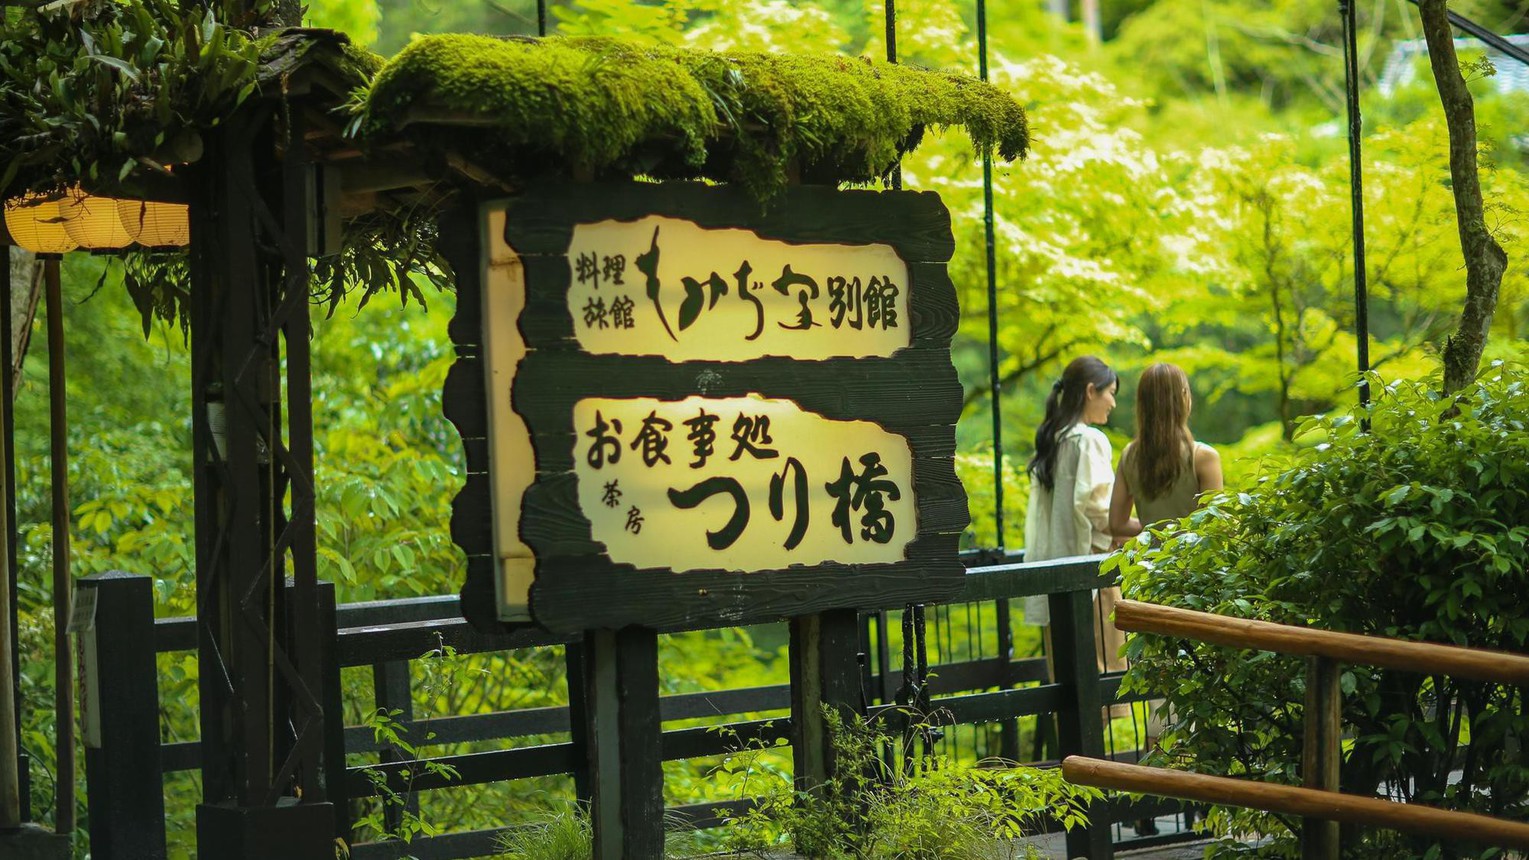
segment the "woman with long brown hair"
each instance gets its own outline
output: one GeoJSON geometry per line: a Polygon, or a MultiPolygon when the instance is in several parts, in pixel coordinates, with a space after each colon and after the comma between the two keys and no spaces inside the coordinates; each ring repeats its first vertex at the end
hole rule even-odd
{"type": "MultiPolygon", "coordinates": [[[[1113,486],[1109,520],[1110,531],[1117,546],[1154,525],[1186,516],[1195,510],[1204,498],[1224,487],[1219,454],[1212,447],[1195,440],[1189,428],[1192,398],[1186,373],[1173,364],[1157,363],[1145,369],[1139,380],[1135,406],[1136,438],[1124,448],[1113,486]],[[1130,516],[1134,505],[1136,517],[1130,516]]],[[[1144,749],[1154,749],[1162,732],[1162,700],[1149,701],[1144,749]]],[[[1136,821],[1135,829],[1141,837],[1158,833],[1154,819],[1136,821]]],[[[1186,827],[1192,820],[1193,812],[1185,811],[1186,827]]]]}
{"type": "Polygon", "coordinates": [[[1179,367],[1160,362],[1145,369],[1138,384],[1135,411],[1137,436],[1124,448],[1114,482],[1108,529],[1118,543],[1156,524],[1189,515],[1204,497],[1223,488],[1220,455],[1210,446],[1195,440],[1188,426],[1193,402],[1186,373],[1179,367]],[[1134,505],[1136,517],[1130,516],[1134,505]]]}

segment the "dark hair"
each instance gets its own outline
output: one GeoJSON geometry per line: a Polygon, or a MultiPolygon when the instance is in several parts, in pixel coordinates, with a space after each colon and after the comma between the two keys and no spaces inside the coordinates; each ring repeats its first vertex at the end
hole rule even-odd
{"type": "Polygon", "coordinates": [[[1085,356],[1074,359],[1065,369],[1060,379],[1055,382],[1046,401],[1045,417],[1035,434],[1035,453],[1027,467],[1033,479],[1048,489],[1054,489],[1055,464],[1060,436],[1082,419],[1088,385],[1092,383],[1096,391],[1104,391],[1118,384],[1118,376],[1103,361],[1093,356],[1085,356]]]}
{"type": "Polygon", "coordinates": [[[1134,452],[1141,497],[1149,501],[1167,493],[1184,468],[1194,443],[1188,424],[1191,408],[1191,397],[1187,376],[1179,366],[1159,362],[1144,370],[1138,385],[1135,410],[1137,430],[1134,452]]]}

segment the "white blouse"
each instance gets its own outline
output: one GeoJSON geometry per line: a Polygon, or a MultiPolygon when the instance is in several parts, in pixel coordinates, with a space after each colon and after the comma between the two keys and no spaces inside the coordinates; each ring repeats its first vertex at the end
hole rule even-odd
{"type": "MultiPolygon", "coordinates": [[[[1097,428],[1079,422],[1064,433],[1059,441],[1054,470],[1054,489],[1048,489],[1037,481],[1032,481],[1025,531],[1026,561],[1041,561],[1108,551],[1111,541],[1108,531],[1109,508],[1113,484],[1112,449],[1107,437],[1097,428]]],[[[1029,624],[1049,624],[1049,609],[1047,596],[1033,596],[1025,598],[1024,619],[1029,624]]]]}

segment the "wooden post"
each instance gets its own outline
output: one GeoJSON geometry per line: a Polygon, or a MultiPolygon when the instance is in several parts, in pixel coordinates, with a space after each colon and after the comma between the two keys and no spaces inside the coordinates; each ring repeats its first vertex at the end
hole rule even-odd
{"type": "MultiPolygon", "coordinates": [[[[407,738],[417,745],[421,739],[415,735],[412,699],[411,669],[409,661],[389,661],[373,664],[374,694],[376,706],[391,715],[397,711],[393,719],[405,729],[407,738]]],[[[397,832],[405,813],[420,814],[418,794],[410,792],[403,795],[400,803],[386,798],[382,798],[384,825],[389,832],[397,832]]],[[[406,760],[399,753],[388,748],[380,752],[379,762],[386,764],[406,760]]]]}
{"type": "MultiPolygon", "coordinates": [[[[1087,590],[1051,594],[1049,598],[1055,679],[1064,686],[1063,707],[1057,712],[1058,744],[1062,757],[1079,755],[1100,759],[1104,752],[1099,675],[1096,659],[1092,593],[1087,590]]],[[[1104,860],[1113,859],[1113,847],[1110,835],[1110,821],[1092,819],[1087,827],[1070,830],[1066,835],[1067,856],[1104,860]]],[[[1107,804],[1094,804],[1089,812],[1094,817],[1107,814],[1107,804]]]]}
{"type": "Polygon", "coordinates": [[[579,641],[571,641],[565,647],[564,659],[568,692],[569,723],[574,729],[571,733],[571,742],[574,747],[575,760],[579,763],[573,774],[576,802],[586,810],[591,807],[593,800],[589,763],[591,759],[586,735],[576,730],[587,723],[585,667],[583,644],[579,641]]]}
{"type": "MultiPolygon", "coordinates": [[[[1326,657],[1309,657],[1307,662],[1302,770],[1304,788],[1338,792],[1341,760],[1341,716],[1342,704],[1340,663],[1326,657]]],[[[1302,857],[1311,860],[1338,860],[1340,855],[1339,822],[1306,816],[1303,820],[1301,837],[1302,857]]]]}
{"type": "Polygon", "coordinates": [[[323,799],[333,805],[336,836],[349,841],[351,828],[349,798],[346,787],[346,763],[338,630],[337,601],[334,582],[317,581],[318,606],[322,648],[322,698],[325,715],[322,773],[323,799]]]}
{"type": "Polygon", "coordinates": [[[154,644],[154,609],[151,577],[115,572],[84,577],[77,583],[82,592],[94,591],[96,604],[94,624],[79,633],[84,693],[82,700],[91,856],[97,860],[152,860],[167,857],[159,723],[160,706],[154,644]]]}
{"type": "Polygon", "coordinates": [[[587,746],[592,793],[591,811],[595,860],[659,860],[663,857],[664,837],[661,756],[661,723],[658,700],[657,634],[650,629],[630,627],[617,631],[595,630],[586,632],[584,640],[585,718],[583,729],[587,746]]]}
{"type": "Polygon", "coordinates": [[[51,484],[55,669],[55,715],[57,766],[56,772],[55,833],[71,836],[75,828],[75,740],[73,706],[73,674],[67,627],[73,583],[70,567],[70,509],[68,491],[66,385],[59,257],[50,255],[45,261],[49,370],[51,484]]]}
{"type": "MultiPolygon", "coordinates": [[[[14,636],[15,599],[8,574],[0,583],[0,662],[0,830],[16,829],[22,824],[21,794],[19,772],[19,716],[16,691],[19,675],[14,636]]],[[[10,458],[9,433],[5,432],[6,443],[0,453],[0,503],[4,503],[0,517],[0,559],[7,573],[14,568],[8,563],[11,555],[9,520],[10,458]]],[[[0,366],[9,367],[10,303],[12,293],[10,247],[0,242],[0,297],[0,307],[5,315],[0,337],[6,345],[0,366]]],[[[4,386],[0,386],[0,427],[9,427],[11,406],[10,379],[7,375],[4,386]]]]}
{"type": "MultiPolygon", "coordinates": [[[[1007,689],[1013,686],[1008,680],[1012,671],[1014,651],[1010,601],[1006,599],[997,599],[995,605],[998,656],[1002,662],[1005,681],[1003,687],[1007,689]]],[[[1000,722],[1000,757],[1008,761],[1016,762],[1020,759],[1019,722],[1017,718],[1010,718],[1000,722]]]]}
{"type": "Polygon", "coordinates": [[[863,712],[863,698],[860,686],[860,669],[856,658],[859,644],[857,612],[851,610],[835,610],[817,614],[793,618],[790,623],[790,662],[793,744],[797,790],[811,790],[827,783],[836,773],[831,733],[825,719],[824,706],[829,706],[845,718],[863,712]]]}
{"type": "Polygon", "coordinates": [[[334,854],[335,811],[320,800],[325,737],[314,561],[311,419],[307,405],[307,275],[300,239],[307,234],[293,173],[301,167],[300,111],[289,114],[286,163],[273,164],[268,154],[277,150],[271,105],[241,108],[207,136],[208,155],[188,170],[192,240],[190,256],[193,432],[203,796],[197,812],[198,854],[232,860],[329,860],[334,854]],[[289,563],[295,582],[290,601],[283,584],[289,563]],[[289,370],[283,397],[282,360],[289,370]],[[298,639],[287,640],[289,618],[298,639]]]}

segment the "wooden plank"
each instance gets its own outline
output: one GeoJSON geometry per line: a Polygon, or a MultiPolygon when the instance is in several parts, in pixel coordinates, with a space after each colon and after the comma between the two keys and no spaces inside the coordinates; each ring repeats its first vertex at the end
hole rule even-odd
{"type": "MultiPolygon", "coordinates": [[[[442,391],[443,406],[449,404],[450,408],[445,409],[446,415],[465,439],[485,439],[487,434],[487,414],[484,407],[485,387],[484,367],[482,361],[459,358],[449,369],[442,391]]],[[[469,461],[469,472],[486,471],[487,464],[486,460],[476,463],[469,461]]]]}
{"type": "Polygon", "coordinates": [[[408,842],[400,840],[360,843],[350,846],[350,860],[458,860],[465,857],[495,856],[503,851],[502,838],[518,829],[512,826],[490,829],[449,833],[430,837],[418,836],[408,842]]]}
{"type": "Polygon", "coordinates": [[[1416,803],[1399,803],[1381,799],[1127,764],[1104,761],[1093,757],[1072,756],[1063,761],[1063,777],[1075,784],[1262,810],[1302,817],[1313,817],[1421,834],[1434,838],[1456,839],[1481,845],[1529,849],[1529,825],[1470,813],[1445,810],[1416,803]]]}
{"type": "Polygon", "coordinates": [[[338,647],[341,666],[368,665],[381,660],[413,660],[445,643],[461,654],[480,653],[530,647],[541,647],[566,643],[570,637],[551,634],[535,628],[522,628],[507,634],[487,633],[458,618],[341,629],[338,635],[338,647]]]}
{"type": "Polygon", "coordinates": [[[523,195],[486,204],[507,210],[506,241],[522,255],[555,255],[567,252],[572,223],[605,220],[631,221],[652,214],[688,220],[710,229],[740,227],[754,231],[762,238],[797,243],[865,243],[867,235],[893,247],[905,261],[948,262],[955,250],[949,215],[938,195],[932,192],[886,191],[844,191],[822,186],[793,186],[766,207],[743,190],[732,186],[710,186],[687,182],[654,183],[625,182],[529,186],[523,195]]]}
{"type": "Polygon", "coordinates": [[[1498,651],[1444,645],[1330,631],[1225,616],[1127,600],[1116,603],[1116,625],[1120,630],[1178,636],[1236,648],[1259,649],[1280,653],[1329,658],[1347,664],[1379,667],[1423,674],[1435,674],[1517,686],[1529,686],[1529,656],[1498,651]]]}
{"type": "Polygon", "coordinates": [[[932,708],[948,711],[953,724],[969,724],[994,722],[1019,716],[1046,715],[1058,710],[1065,705],[1064,689],[1060,684],[1046,684],[1033,687],[937,698],[931,701],[932,708]]]}
{"type": "Polygon", "coordinates": [[[397,792],[413,791],[417,792],[525,778],[571,773],[575,767],[573,744],[558,743],[422,759],[417,763],[398,763],[349,767],[346,772],[346,790],[350,798],[377,796],[381,792],[372,782],[366,771],[382,774],[388,786],[397,792]],[[422,762],[439,763],[457,770],[457,776],[428,772],[422,762]]]}
{"type": "Polygon", "coordinates": [[[923,536],[908,546],[908,560],[894,564],[864,565],[825,565],[765,572],[685,571],[639,570],[601,558],[557,558],[538,563],[546,565],[532,590],[532,606],[539,623],[554,632],[573,632],[581,622],[615,627],[640,619],[658,629],[677,630],[714,626],[717,618],[738,625],[771,621],[836,608],[870,609],[950,599],[960,586],[960,565],[952,559],[959,534],[923,536]]]}
{"type": "Polygon", "coordinates": [[[474,204],[465,204],[448,209],[440,218],[438,248],[451,267],[457,295],[455,314],[448,325],[448,333],[453,343],[460,348],[465,345],[478,346],[482,343],[481,297],[482,293],[481,252],[479,216],[478,207],[474,204]]]}
{"type": "MultiPolygon", "coordinates": [[[[514,410],[526,419],[539,443],[544,432],[571,432],[573,405],[587,397],[681,399],[697,395],[719,398],[757,395],[794,401],[804,409],[831,419],[875,421],[894,433],[904,428],[954,424],[963,394],[947,349],[909,348],[890,358],[834,359],[815,363],[778,358],[762,358],[747,362],[669,362],[660,357],[571,354],[532,351],[522,362],[513,393],[514,410]]],[[[542,460],[559,452],[544,450],[537,444],[538,468],[558,472],[570,467],[555,460],[542,460]]]]}
{"type": "Polygon", "coordinates": [[[794,721],[787,719],[757,720],[728,724],[729,734],[720,734],[713,725],[665,732],[662,736],[661,755],[664,762],[737,752],[752,744],[774,745],[776,741],[790,737],[794,721]]]}
{"type": "MultiPolygon", "coordinates": [[[[1302,767],[1303,785],[1308,788],[1329,792],[1338,792],[1341,762],[1342,698],[1340,681],[1342,668],[1334,661],[1320,657],[1312,657],[1307,660],[1302,767]]],[[[1301,837],[1302,857],[1314,860],[1338,860],[1341,850],[1338,822],[1307,816],[1303,819],[1301,837]]]]}
{"type": "Polygon", "coordinates": [[[1103,554],[1042,562],[1007,564],[969,568],[963,581],[960,596],[956,599],[962,602],[978,602],[997,599],[1044,595],[1070,591],[1090,590],[1115,584],[1113,577],[1100,576],[1099,569],[1103,554]]]}

